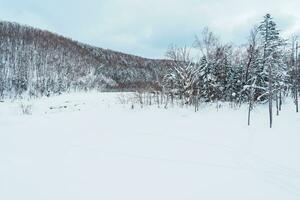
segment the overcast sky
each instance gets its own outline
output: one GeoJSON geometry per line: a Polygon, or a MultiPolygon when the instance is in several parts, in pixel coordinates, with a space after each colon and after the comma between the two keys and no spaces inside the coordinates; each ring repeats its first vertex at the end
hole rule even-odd
{"type": "Polygon", "coordinates": [[[195,35],[200,33],[202,28],[207,26],[217,34],[223,41],[228,42],[242,43],[245,42],[249,31],[253,25],[258,23],[262,20],[262,16],[268,12],[272,14],[279,27],[285,36],[300,31],[300,0],[0,0],[0,20],[11,21],[17,22],[52,31],[71,38],[93,45],[134,54],[146,57],[160,58],[164,56],[165,51],[171,43],[179,45],[190,45],[193,41],[195,35]]]}

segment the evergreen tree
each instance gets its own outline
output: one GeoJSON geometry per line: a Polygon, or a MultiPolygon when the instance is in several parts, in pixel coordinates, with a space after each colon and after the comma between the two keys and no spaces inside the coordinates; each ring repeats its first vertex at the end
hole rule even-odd
{"type": "Polygon", "coordinates": [[[284,76],[284,70],[283,63],[281,59],[281,48],[284,44],[282,40],[279,36],[279,31],[276,26],[276,24],[273,20],[270,14],[266,14],[258,29],[262,37],[263,54],[262,61],[262,71],[260,74],[261,79],[260,81],[261,87],[265,90],[265,94],[268,98],[269,106],[269,111],[270,127],[272,127],[273,117],[273,104],[274,92],[276,97],[278,96],[278,92],[280,87],[280,82],[281,78],[279,78],[284,76]]]}

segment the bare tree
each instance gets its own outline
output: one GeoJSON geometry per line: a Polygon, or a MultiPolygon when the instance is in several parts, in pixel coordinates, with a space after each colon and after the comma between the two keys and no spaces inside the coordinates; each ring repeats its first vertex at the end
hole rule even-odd
{"type": "Polygon", "coordinates": [[[198,86],[200,73],[200,69],[198,65],[191,60],[190,55],[190,50],[186,47],[180,48],[172,46],[167,52],[166,56],[171,59],[175,61],[175,63],[166,75],[165,75],[163,83],[165,88],[173,95],[179,95],[179,98],[185,98],[190,105],[193,101],[193,99],[198,93],[198,86]]]}
{"type": "Polygon", "coordinates": [[[249,42],[249,46],[247,52],[247,56],[245,78],[244,82],[245,86],[244,86],[247,91],[248,89],[248,100],[249,104],[248,109],[248,125],[250,125],[251,117],[251,112],[253,108],[256,85],[257,78],[254,73],[254,69],[256,66],[258,58],[258,31],[257,27],[254,27],[250,32],[249,42]]]}
{"type": "Polygon", "coordinates": [[[291,61],[291,76],[293,87],[292,91],[293,91],[294,100],[296,108],[296,112],[299,112],[298,94],[299,86],[299,75],[298,58],[298,51],[299,47],[298,42],[298,36],[294,35],[291,39],[292,44],[291,61]]]}

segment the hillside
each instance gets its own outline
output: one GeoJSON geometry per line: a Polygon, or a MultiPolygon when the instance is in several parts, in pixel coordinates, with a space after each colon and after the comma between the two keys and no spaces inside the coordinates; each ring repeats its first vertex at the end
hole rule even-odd
{"type": "Polygon", "coordinates": [[[81,43],[53,33],[31,27],[9,22],[0,22],[0,98],[4,97],[13,98],[27,94],[31,96],[39,96],[50,95],[54,93],[61,93],[72,90],[83,90],[96,89],[108,91],[128,91],[149,88],[158,88],[157,82],[161,79],[164,71],[172,62],[165,60],[153,60],[100,48],[81,43]]]}

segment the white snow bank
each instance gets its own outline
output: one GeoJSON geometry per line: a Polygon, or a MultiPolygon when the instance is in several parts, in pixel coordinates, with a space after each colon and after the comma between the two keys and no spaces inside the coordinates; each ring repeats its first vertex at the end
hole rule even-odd
{"type": "Polygon", "coordinates": [[[267,107],[259,106],[253,113],[251,128],[246,125],[247,115],[246,108],[235,110],[224,107],[217,110],[214,105],[202,106],[198,114],[187,108],[158,109],[154,106],[142,109],[137,106],[132,111],[131,104],[119,104],[120,94],[110,93],[79,93],[25,102],[0,103],[0,200],[17,200],[22,199],[39,200],[43,199],[58,200],[128,199],[133,200],[199,199],[212,200],[228,199],[232,200],[281,199],[300,200],[300,131],[300,115],[295,113],[293,105],[288,104],[279,117],[275,117],[274,128],[269,130],[267,107]],[[32,115],[23,115],[20,109],[20,103],[32,105],[32,115]]]}

